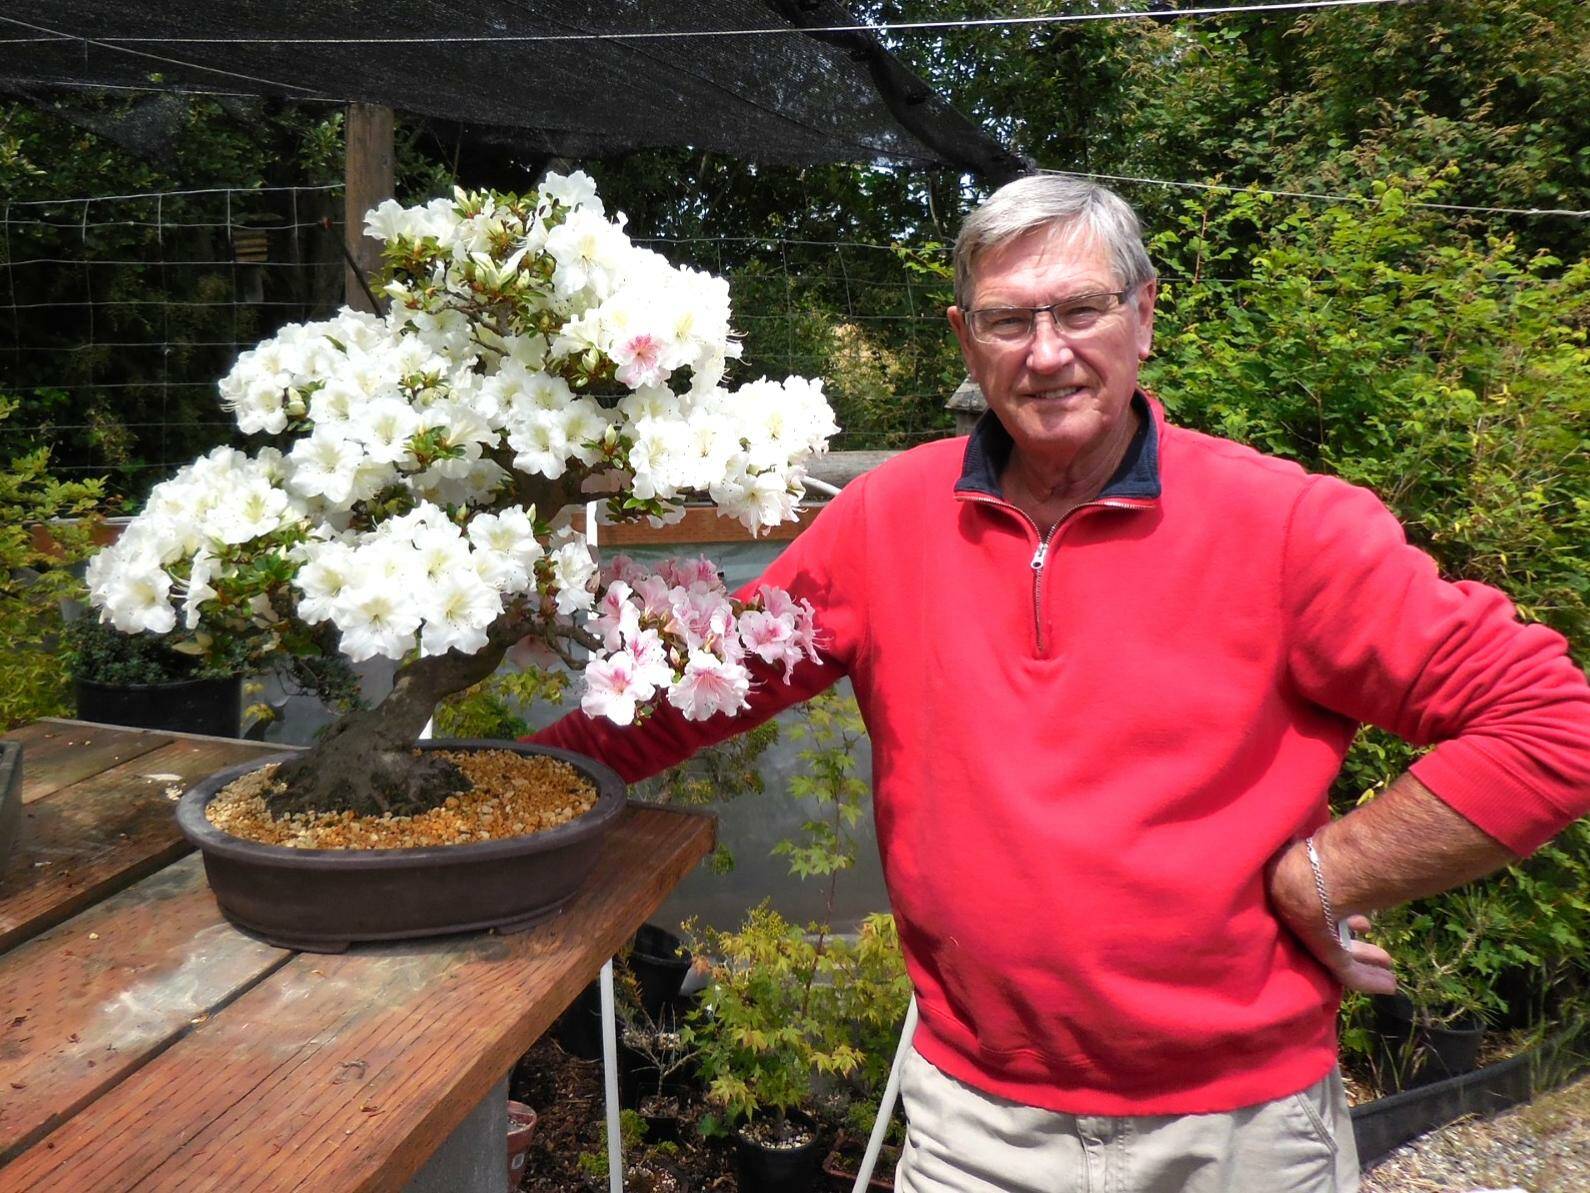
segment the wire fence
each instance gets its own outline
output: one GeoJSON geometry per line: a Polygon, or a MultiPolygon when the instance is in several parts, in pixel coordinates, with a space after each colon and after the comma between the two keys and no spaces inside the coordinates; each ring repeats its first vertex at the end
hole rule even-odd
{"type": "MultiPolygon", "coordinates": [[[[17,410],[0,423],[0,460],[44,446],[62,477],[106,476],[111,493],[134,502],[177,467],[220,443],[243,443],[217,400],[216,383],[242,351],[290,322],[327,317],[343,303],[342,202],[340,186],[278,188],[218,188],[0,204],[0,396],[18,400],[17,410]]],[[[637,239],[675,261],[730,277],[735,327],[744,335],[746,358],[735,367],[737,379],[796,374],[821,377],[845,416],[835,449],[901,448],[951,432],[945,401],[960,379],[959,359],[943,315],[950,286],[889,244],[745,237],[683,239],[637,239]]]]}
{"type": "Polygon", "coordinates": [[[288,322],[321,316],[337,306],[342,283],[340,186],[273,188],[218,188],[0,203],[0,394],[17,400],[18,408],[0,426],[0,457],[47,447],[55,471],[67,477],[105,475],[117,495],[134,497],[186,459],[232,438],[232,426],[215,399],[215,383],[242,349],[288,322]]]}

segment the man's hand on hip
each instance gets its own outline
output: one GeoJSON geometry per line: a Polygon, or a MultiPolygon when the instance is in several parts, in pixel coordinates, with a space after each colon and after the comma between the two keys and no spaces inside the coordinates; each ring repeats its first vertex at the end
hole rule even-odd
{"type": "Polygon", "coordinates": [[[1517,859],[1511,852],[1444,803],[1406,772],[1375,798],[1315,831],[1313,838],[1321,869],[1318,883],[1304,843],[1295,841],[1276,856],[1267,873],[1267,891],[1278,918],[1346,988],[1372,993],[1391,993],[1396,989],[1389,954],[1374,945],[1356,940],[1344,949],[1327,919],[1318,885],[1324,884],[1333,913],[1359,932],[1368,926],[1363,914],[1443,891],[1491,872],[1517,859]]]}
{"type": "MultiPolygon", "coordinates": [[[[1280,854],[1272,864],[1267,874],[1269,899],[1279,919],[1345,988],[1362,992],[1388,994],[1396,991],[1396,981],[1392,968],[1392,957],[1383,949],[1366,941],[1354,940],[1344,948],[1336,932],[1327,923],[1303,842],[1295,842],[1280,854]]],[[[1347,925],[1357,933],[1369,928],[1369,920],[1361,915],[1348,916],[1347,925]]]]}

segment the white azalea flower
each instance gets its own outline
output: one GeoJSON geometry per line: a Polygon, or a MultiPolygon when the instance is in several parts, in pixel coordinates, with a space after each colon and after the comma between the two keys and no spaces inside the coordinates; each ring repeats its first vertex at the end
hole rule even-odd
{"type": "Polygon", "coordinates": [[[439,655],[455,649],[464,654],[472,654],[487,645],[489,625],[504,611],[498,591],[487,584],[472,570],[466,569],[451,571],[435,579],[425,590],[422,605],[424,624],[421,636],[421,655],[439,655]]]}
{"type": "Polygon", "coordinates": [[[358,662],[379,656],[398,660],[414,648],[414,636],[422,617],[408,593],[376,578],[344,592],[337,604],[334,620],[341,633],[341,650],[351,661],[358,662]]]}
{"type": "Polygon", "coordinates": [[[595,601],[590,585],[597,575],[597,566],[586,543],[580,540],[566,543],[551,553],[556,604],[559,613],[568,615],[589,610],[595,601]]]}

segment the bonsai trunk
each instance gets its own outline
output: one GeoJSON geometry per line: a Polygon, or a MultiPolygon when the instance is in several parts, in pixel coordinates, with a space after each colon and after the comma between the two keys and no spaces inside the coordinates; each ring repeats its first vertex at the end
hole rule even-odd
{"type": "Polygon", "coordinates": [[[356,711],[340,718],[314,747],[281,766],[276,777],[286,788],[266,798],[274,816],[305,812],[351,811],[359,815],[409,815],[436,808],[450,795],[467,788],[469,783],[453,765],[431,753],[415,753],[415,743],[441,698],[486,679],[495,671],[510,645],[531,628],[525,616],[510,614],[500,618],[490,629],[488,644],[472,656],[455,652],[413,660],[398,670],[391,693],[375,707],[356,711]]]}

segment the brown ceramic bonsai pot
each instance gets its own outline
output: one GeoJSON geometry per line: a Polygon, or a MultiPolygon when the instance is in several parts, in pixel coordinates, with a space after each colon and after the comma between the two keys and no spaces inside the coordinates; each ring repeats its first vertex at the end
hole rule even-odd
{"type": "Polygon", "coordinates": [[[177,805],[179,829],[203,854],[207,879],[221,911],[233,924],[281,947],[318,952],[339,952],[352,942],[404,939],[491,928],[509,932],[526,928],[561,907],[592,868],[602,839],[625,807],[625,784],[610,768],[574,752],[528,744],[477,740],[435,740],[418,743],[417,749],[505,749],[560,758],[576,768],[598,791],[593,809],[562,826],[521,837],[456,845],[370,850],[299,849],[253,842],[218,830],[205,816],[205,807],[220,790],[250,770],[294,755],[265,757],[212,774],[189,790],[177,805]]]}

